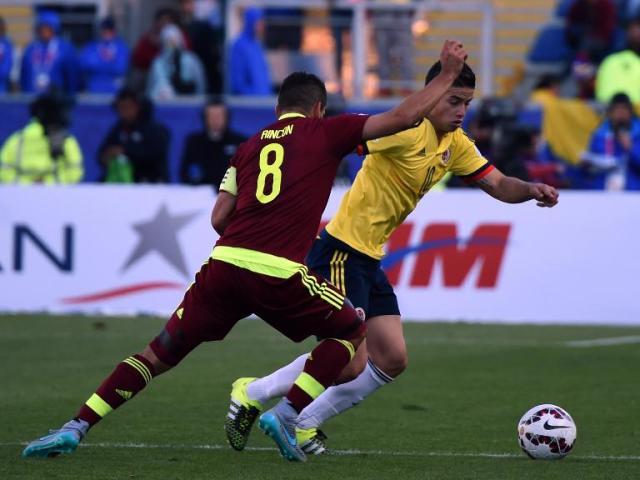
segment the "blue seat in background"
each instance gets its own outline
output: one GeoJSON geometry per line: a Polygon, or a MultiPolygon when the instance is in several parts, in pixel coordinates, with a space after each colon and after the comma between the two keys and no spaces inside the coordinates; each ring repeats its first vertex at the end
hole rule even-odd
{"type": "Polygon", "coordinates": [[[571,7],[576,0],[559,0],[559,1],[556,7],[555,14],[557,17],[564,18],[567,16],[571,7]]]}
{"type": "Polygon", "coordinates": [[[565,31],[564,26],[553,23],[550,23],[543,26],[536,38],[527,57],[528,61],[532,63],[564,63],[570,60],[572,56],[572,52],[567,44],[565,37],[565,31]]]}

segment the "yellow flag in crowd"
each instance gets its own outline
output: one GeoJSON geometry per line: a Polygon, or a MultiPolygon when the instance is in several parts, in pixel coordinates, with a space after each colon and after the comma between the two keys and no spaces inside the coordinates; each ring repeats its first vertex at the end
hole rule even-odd
{"type": "Polygon", "coordinates": [[[582,100],[559,98],[549,91],[539,90],[532,93],[531,100],[540,104],[543,110],[542,133],[554,154],[558,156],[572,164],[577,164],[580,160],[582,153],[588,148],[591,135],[601,120],[599,116],[588,103],[582,100]]]}

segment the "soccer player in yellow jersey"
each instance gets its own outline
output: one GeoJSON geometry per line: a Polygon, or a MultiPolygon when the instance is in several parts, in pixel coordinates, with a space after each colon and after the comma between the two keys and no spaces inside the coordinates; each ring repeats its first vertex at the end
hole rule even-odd
{"type": "MultiPolygon", "coordinates": [[[[326,420],[357,404],[403,372],[407,365],[407,355],[397,300],[392,287],[380,265],[385,243],[393,232],[416,206],[420,200],[448,171],[478,186],[494,198],[509,203],[519,203],[534,199],[541,207],[553,207],[558,201],[558,192],[548,185],[525,182],[513,177],[505,176],[486,159],[460,128],[475,90],[475,74],[466,63],[459,77],[422,122],[412,128],[393,135],[367,142],[362,148],[367,157],[351,188],[345,195],[337,213],[316,240],[307,258],[307,265],[339,287],[367,319],[368,334],[351,364],[342,372],[341,383],[326,390],[301,412],[297,424],[298,443],[307,454],[319,454],[325,452],[324,435],[319,428],[326,420]]],[[[302,370],[308,354],[304,354],[285,367],[263,378],[242,378],[234,382],[225,428],[231,446],[237,450],[244,448],[253,422],[267,400],[284,395],[302,370]]],[[[438,61],[428,72],[426,83],[432,81],[442,69],[438,61]]]]}

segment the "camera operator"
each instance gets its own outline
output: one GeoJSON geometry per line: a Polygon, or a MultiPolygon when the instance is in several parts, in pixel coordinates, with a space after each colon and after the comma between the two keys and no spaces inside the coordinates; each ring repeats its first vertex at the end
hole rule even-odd
{"type": "Polygon", "coordinates": [[[0,183],[32,184],[36,183],[53,184],[69,184],[79,182],[83,175],[83,157],[77,141],[68,131],[70,102],[55,93],[47,93],[37,98],[30,106],[31,119],[25,128],[14,133],[8,138],[0,151],[0,183]]]}
{"type": "MultiPolygon", "coordinates": [[[[517,177],[525,181],[529,180],[525,163],[535,158],[537,133],[518,124],[518,107],[512,100],[499,98],[489,98],[483,100],[470,123],[468,131],[478,150],[506,175],[517,177]]],[[[447,186],[467,186],[463,182],[455,177],[451,177],[447,186]]]]}
{"type": "Polygon", "coordinates": [[[622,92],[614,95],[607,109],[607,118],[592,135],[589,151],[583,156],[582,166],[589,181],[590,188],[612,190],[640,190],[640,120],[635,116],[633,106],[628,96],[622,92]]]}

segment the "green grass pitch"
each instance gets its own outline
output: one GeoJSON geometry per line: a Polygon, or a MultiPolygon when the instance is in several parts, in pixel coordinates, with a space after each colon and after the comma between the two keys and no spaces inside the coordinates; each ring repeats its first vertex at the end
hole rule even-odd
{"type": "Polygon", "coordinates": [[[231,381],[239,376],[263,375],[314,345],[311,341],[297,346],[258,321],[242,321],[223,343],[203,345],[174,370],[155,380],[142,394],[98,424],[75,454],[48,460],[19,458],[24,443],[65,422],[119,361],[140,349],[162,328],[163,320],[155,318],[95,318],[80,316],[0,315],[0,420],[0,479],[302,479],[306,478],[377,479],[640,479],[640,328],[478,325],[462,324],[405,324],[410,357],[409,369],[396,381],[360,405],[325,425],[333,455],[312,458],[305,464],[290,464],[281,459],[268,439],[255,429],[246,452],[237,453],[226,446],[223,424],[231,381]],[[560,462],[531,461],[520,452],[516,440],[516,422],[529,407],[543,402],[557,403],[571,412],[578,426],[578,441],[572,454],[560,462]],[[625,337],[603,346],[571,346],[571,341],[625,337]]]}

